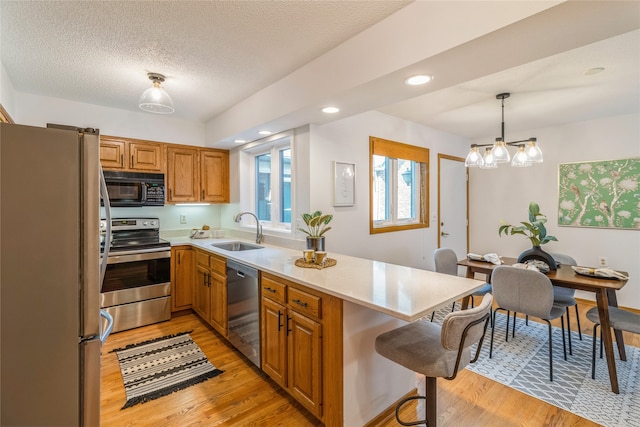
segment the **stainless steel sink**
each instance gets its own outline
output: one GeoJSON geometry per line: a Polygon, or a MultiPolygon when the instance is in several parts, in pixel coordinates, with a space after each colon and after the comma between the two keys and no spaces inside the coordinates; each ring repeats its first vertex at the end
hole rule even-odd
{"type": "Polygon", "coordinates": [[[214,247],[223,250],[230,251],[241,251],[261,249],[265,247],[244,242],[226,242],[224,243],[214,243],[210,245],[214,247]]]}

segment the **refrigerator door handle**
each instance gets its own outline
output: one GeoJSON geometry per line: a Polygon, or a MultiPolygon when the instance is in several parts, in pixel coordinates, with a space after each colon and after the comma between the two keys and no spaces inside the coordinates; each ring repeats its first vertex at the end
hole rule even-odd
{"type": "Polygon", "coordinates": [[[110,249],[110,245],[112,234],[111,210],[109,197],[106,183],[101,165],[99,166],[100,192],[101,196],[104,202],[106,225],[103,256],[100,265],[100,278],[98,291],[101,292],[102,286],[106,272],[108,258],[110,249]]]}
{"type": "Polygon", "coordinates": [[[107,324],[106,328],[102,331],[101,330],[100,339],[101,344],[105,344],[104,343],[110,334],[113,328],[114,322],[113,317],[106,311],[101,309],[100,312],[100,316],[105,319],[107,320],[107,324]]]}

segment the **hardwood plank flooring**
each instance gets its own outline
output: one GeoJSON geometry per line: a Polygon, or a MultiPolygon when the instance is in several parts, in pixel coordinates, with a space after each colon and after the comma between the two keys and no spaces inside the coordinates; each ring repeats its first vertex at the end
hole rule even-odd
{"type": "MultiPolygon", "coordinates": [[[[174,318],[170,321],[114,334],[107,339],[102,352],[102,386],[101,427],[150,426],[158,427],[211,426],[285,426],[310,427],[322,425],[285,392],[231,346],[221,336],[191,312],[174,318]],[[225,372],[220,376],[156,400],[121,410],[125,402],[124,388],[116,355],[110,350],[149,339],[192,330],[191,336],[215,366],[225,372]]],[[[438,380],[438,421],[440,426],[482,427],[499,425],[503,427],[540,426],[596,426],[598,425],[467,370],[462,370],[454,381],[438,380]]],[[[592,324],[586,319],[585,312],[594,305],[585,301],[579,301],[583,339],[590,339],[592,324]]],[[[625,344],[640,346],[640,336],[625,333],[625,344]]],[[[390,420],[379,422],[378,427],[398,427],[393,415],[390,420]]],[[[572,329],[576,330],[575,311],[572,311],[572,329]]],[[[415,407],[408,405],[405,413],[415,412],[415,407]]]]}

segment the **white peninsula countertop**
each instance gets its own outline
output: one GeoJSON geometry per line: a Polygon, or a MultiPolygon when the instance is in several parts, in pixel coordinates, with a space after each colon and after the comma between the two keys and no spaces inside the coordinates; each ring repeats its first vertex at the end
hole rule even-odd
{"type": "Polygon", "coordinates": [[[241,251],[227,251],[211,246],[215,244],[236,241],[252,243],[245,240],[229,238],[219,239],[191,239],[187,237],[166,238],[173,246],[188,245],[214,253],[258,269],[299,283],[358,305],[363,306],[408,322],[411,322],[428,315],[435,309],[452,303],[482,287],[484,283],[478,280],[442,274],[430,271],[328,252],[328,257],[337,260],[336,265],[322,269],[304,268],[295,265],[295,260],[302,257],[301,251],[294,250],[266,244],[260,244],[264,249],[241,251]]]}

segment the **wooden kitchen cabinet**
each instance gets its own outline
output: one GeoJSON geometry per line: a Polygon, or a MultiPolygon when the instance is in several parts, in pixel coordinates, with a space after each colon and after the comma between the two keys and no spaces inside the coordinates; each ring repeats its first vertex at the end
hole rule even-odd
{"type": "Polygon", "coordinates": [[[210,299],[210,306],[211,308],[209,320],[210,325],[225,337],[228,337],[228,322],[227,299],[226,259],[216,255],[209,255],[210,275],[210,284],[211,288],[210,299]]]}
{"type": "Polygon", "coordinates": [[[100,159],[102,167],[106,169],[137,172],[164,173],[165,169],[165,144],[157,142],[102,135],[100,137],[100,159]]]}
{"type": "Polygon", "coordinates": [[[208,149],[185,146],[169,146],[167,150],[167,199],[167,203],[190,202],[199,202],[220,203],[229,201],[229,160],[228,151],[222,150],[208,149]]]}
{"type": "Polygon", "coordinates": [[[228,337],[227,298],[226,262],[225,258],[203,251],[195,250],[196,264],[196,280],[194,288],[193,308],[200,316],[204,320],[225,337],[228,337]]]}
{"type": "Polygon", "coordinates": [[[194,260],[194,250],[189,246],[178,246],[171,248],[171,308],[172,312],[188,309],[192,308],[193,301],[194,271],[195,267],[194,260]]]}
{"type": "MultiPolygon", "coordinates": [[[[335,302],[333,297],[305,289],[300,285],[263,272],[261,280],[262,301],[261,308],[261,342],[262,368],[272,379],[286,390],[299,402],[320,419],[324,420],[323,407],[325,398],[324,385],[327,381],[324,362],[322,305],[326,298],[332,306],[335,302]]],[[[331,356],[327,375],[333,370],[331,356]]],[[[332,324],[329,329],[335,329],[332,324]]]]}

